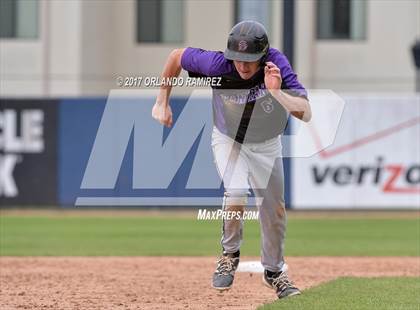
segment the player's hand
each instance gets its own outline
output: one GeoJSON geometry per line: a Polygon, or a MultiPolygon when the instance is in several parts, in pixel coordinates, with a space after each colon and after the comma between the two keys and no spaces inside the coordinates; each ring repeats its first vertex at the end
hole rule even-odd
{"type": "Polygon", "coordinates": [[[274,90],[280,89],[282,82],[282,78],[280,74],[280,70],[274,63],[270,62],[266,62],[266,66],[264,68],[264,73],[265,75],[264,80],[266,88],[270,91],[270,92],[274,90]]]}
{"type": "Polygon", "coordinates": [[[172,112],[169,104],[168,103],[157,100],[155,104],[152,109],[152,117],[159,122],[159,123],[168,127],[172,127],[172,112]]]}

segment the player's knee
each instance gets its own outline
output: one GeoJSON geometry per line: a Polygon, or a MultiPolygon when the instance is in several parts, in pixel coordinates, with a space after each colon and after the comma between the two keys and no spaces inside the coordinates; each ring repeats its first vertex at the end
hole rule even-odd
{"type": "Polygon", "coordinates": [[[275,206],[276,215],[281,218],[285,217],[286,215],[286,209],[284,200],[279,200],[275,206]]]}
{"type": "Polygon", "coordinates": [[[225,205],[224,210],[225,211],[230,211],[240,213],[242,214],[245,210],[245,205],[225,205]]]}
{"type": "Polygon", "coordinates": [[[225,209],[226,209],[238,208],[242,210],[235,210],[238,211],[243,211],[248,202],[248,197],[249,193],[248,190],[242,190],[239,189],[235,190],[227,190],[224,194],[223,202],[224,202],[225,209]]]}

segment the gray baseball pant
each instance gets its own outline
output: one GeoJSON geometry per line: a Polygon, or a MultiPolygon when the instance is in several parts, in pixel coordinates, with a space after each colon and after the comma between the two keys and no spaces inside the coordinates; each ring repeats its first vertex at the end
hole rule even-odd
{"type": "MultiPolygon", "coordinates": [[[[275,273],[283,268],[284,261],[283,256],[286,227],[286,217],[284,197],[284,177],[281,153],[282,147],[280,137],[275,138],[259,143],[243,143],[237,151],[234,162],[231,155],[232,150],[239,145],[231,138],[221,133],[215,126],[212,135],[212,146],[215,162],[218,172],[224,183],[225,191],[223,202],[223,209],[228,211],[230,207],[246,206],[250,187],[253,189],[255,196],[260,198],[256,204],[258,208],[261,236],[261,262],[264,268],[275,273]]],[[[223,221],[221,244],[225,253],[233,253],[239,250],[242,242],[243,220],[232,219],[223,221]]]]}

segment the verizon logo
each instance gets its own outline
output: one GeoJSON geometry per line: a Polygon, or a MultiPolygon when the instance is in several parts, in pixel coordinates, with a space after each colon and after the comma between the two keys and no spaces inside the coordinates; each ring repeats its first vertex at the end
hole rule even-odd
{"type": "Polygon", "coordinates": [[[383,157],[377,157],[375,162],[369,165],[360,165],[354,166],[345,164],[336,166],[330,165],[321,166],[319,165],[313,165],[311,168],[312,177],[315,184],[319,186],[329,182],[339,186],[343,186],[356,185],[360,186],[368,184],[378,186],[385,193],[406,193],[416,194],[420,193],[420,164],[416,163],[408,165],[396,164],[385,164],[383,157]]]}

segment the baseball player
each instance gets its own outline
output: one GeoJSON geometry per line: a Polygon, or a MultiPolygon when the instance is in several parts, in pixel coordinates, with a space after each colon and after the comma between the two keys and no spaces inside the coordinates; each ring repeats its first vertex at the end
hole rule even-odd
{"type": "MultiPolygon", "coordinates": [[[[182,69],[187,70],[190,76],[211,77],[221,77],[221,85],[213,87],[212,99],[214,126],[212,136],[212,147],[216,165],[224,186],[223,210],[242,212],[247,204],[250,188],[261,201],[257,203],[261,233],[261,261],[264,268],[263,283],[274,289],[279,298],[300,294],[299,290],[289,279],[285,269],[283,256],[286,225],[286,218],[284,196],[284,179],[281,155],[281,142],[280,137],[285,128],[289,114],[307,122],[311,119],[311,111],[305,88],[300,84],[287,59],[281,52],[270,46],[264,25],[254,21],[242,21],[233,27],[228,37],[227,46],[225,52],[211,51],[190,47],[172,51],[163,70],[163,78],[177,77],[182,69]]],[[[217,264],[212,280],[212,287],[218,290],[226,290],[232,287],[235,272],[239,263],[243,220],[236,218],[223,221],[221,243],[223,252],[217,264]]],[[[172,125],[172,114],[169,102],[171,86],[162,86],[152,111],[152,117],[167,127],[172,125]]]]}

